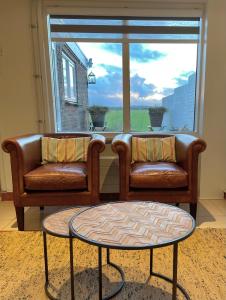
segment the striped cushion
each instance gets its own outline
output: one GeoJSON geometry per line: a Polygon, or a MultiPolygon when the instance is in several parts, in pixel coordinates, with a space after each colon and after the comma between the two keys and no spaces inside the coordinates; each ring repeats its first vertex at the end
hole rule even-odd
{"type": "Polygon", "coordinates": [[[62,138],[60,139],[48,137],[43,137],[42,140],[42,159],[43,163],[52,162],[75,162],[77,161],[84,162],[87,160],[87,156],[88,146],[90,141],[90,137],[70,138],[62,138]]]}
{"type": "Polygon", "coordinates": [[[171,136],[173,137],[159,138],[145,138],[133,137],[132,140],[132,160],[135,161],[141,162],[150,161],[154,162],[157,161],[161,161],[176,162],[175,145],[175,136],[171,136]]]}

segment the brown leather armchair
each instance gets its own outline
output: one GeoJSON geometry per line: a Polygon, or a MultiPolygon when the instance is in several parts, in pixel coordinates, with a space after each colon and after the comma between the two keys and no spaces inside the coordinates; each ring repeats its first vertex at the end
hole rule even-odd
{"type": "Polygon", "coordinates": [[[25,135],[7,139],[3,142],[2,147],[5,152],[10,153],[13,189],[13,198],[16,212],[18,227],[19,230],[24,230],[24,207],[29,206],[41,206],[84,205],[93,205],[99,203],[99,155],[105,148],[105,137],[97,134],[66,134],[56,133],[54,134],[35,134],[25,135]],[[43,165],[41,163],[42,158],[41,151],[41,137],[44,136],[60,138],[73,137],[90,136],[91,140],[88,147],[87,162],[61,163],[50,163],[43,165]]]}
{"type": "MultiPolygon", "coordinates": [[[[115,137],[112,142],[112,150],[119,155],[120,196],[120,200],[147,200],[171,203],[190,203],[190,211],[193,217],[196,219],[198,186],[198,160],[199,154],[205,150],[206,144],[202,139],[186,134],[175,134],[176,139],[175,146],[177,163],[161,162],[131,162],[131,144],[132,134],[120,134],[115,137]]],[[[132,136],[141,137],[162,137],[173,136],[169,134],[163,134],[159,135],[155,134],[151,134],[143,135],[135,134],[132,136]]]]}

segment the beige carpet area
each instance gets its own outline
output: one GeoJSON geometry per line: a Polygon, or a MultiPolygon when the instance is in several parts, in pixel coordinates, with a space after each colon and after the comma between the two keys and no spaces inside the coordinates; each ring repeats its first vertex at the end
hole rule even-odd
{"type": "MultiPolygon", "coordinates": [[[[178,280],[185,288],[193,300],[226,300],[226,229],[197,229],[191,237],[179,244],[178,280]]],[[[42,236],[41,232],[0,232],[0,300],[33,299],[37,300],[48,299],[44,292],[44,272],[42,236]]],[[[111,250],[111,260],[121,266],[125,272],[126,284],[121,293],[114,299],[133,300],[151,299],[156,300],[171,299],[171,285],[160,279],[149,278],[149,250],[133,251],[111,250]]],[[[75,279],[76,299],[82,300],[87,299],[98,299],[97,252],[97,248],[74,239],[74,254],[76,275],[75,279]]],[[[60,287],[57,291],[59,299],[70,299],[69,260],[69,240],[55,237],[48,236],[50,278],[55,288],[60,287]]],[[[154,271],[162,273],[170,277],[172,273],[172,245],[164,248],[154,250],[154,271]]],[[[118,284],[119,278],[118,273],[111,268],[104,266],[103,282],[105,286],[104,293],[108,292],[118,284]]],[[[178,292],[178,299],[184,299],[180,292],[178,292]]]]}

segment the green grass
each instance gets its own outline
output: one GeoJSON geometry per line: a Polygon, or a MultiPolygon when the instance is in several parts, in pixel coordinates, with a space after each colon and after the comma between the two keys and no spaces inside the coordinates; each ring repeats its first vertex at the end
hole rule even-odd
{"type": "MultiPolygon", "coordinates": [[[[147,109],[132,109],[131,112],[131,131],[147,131],[150,124],[149,116],[148,111],[147,109]]],[[[120,109],[110,109],[106,115],[105,119],[107,126],[107,131],[122,131],[123,129],[123,111],[120,109]]]]}
{"type": "Polygon", "coordinates": [[[131,131],[147,131],[148,129],[149,124],[150,126],[150,121],[148,111],[147,109],[133,109],[135,110],[131,110],[131,131]]]}
{"type": "Polygon", "coordinates": [[[116,110],[110,109],[106,115],[105,117],[105,121],[107,125],[107,131],[122,131],[123,129],[123,113],[122,109],[114,109],[116,110]]]}

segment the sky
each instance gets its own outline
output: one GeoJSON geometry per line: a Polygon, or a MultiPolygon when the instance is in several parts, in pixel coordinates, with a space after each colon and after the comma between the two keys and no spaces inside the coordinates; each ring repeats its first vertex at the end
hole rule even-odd
{"type": "MultiPolygon", "coordinates": [[[[150,43],[135,43],[130,45],[130,99],[132,105],[141,106],[148,106],[154,103],[161,104],[161,99],[168,95],[173,94],[173,90],[179,86],[186,84],[189,76],[196,71],[197,44],[188,44],[150,43]]],[[[93,65],[91,70],[96,75],[96,84],[89,86],[89,105],[122,106],[122,44],[118,43],[84,43],[77,43],[87,58],[92,58],[93,65]]]]}

